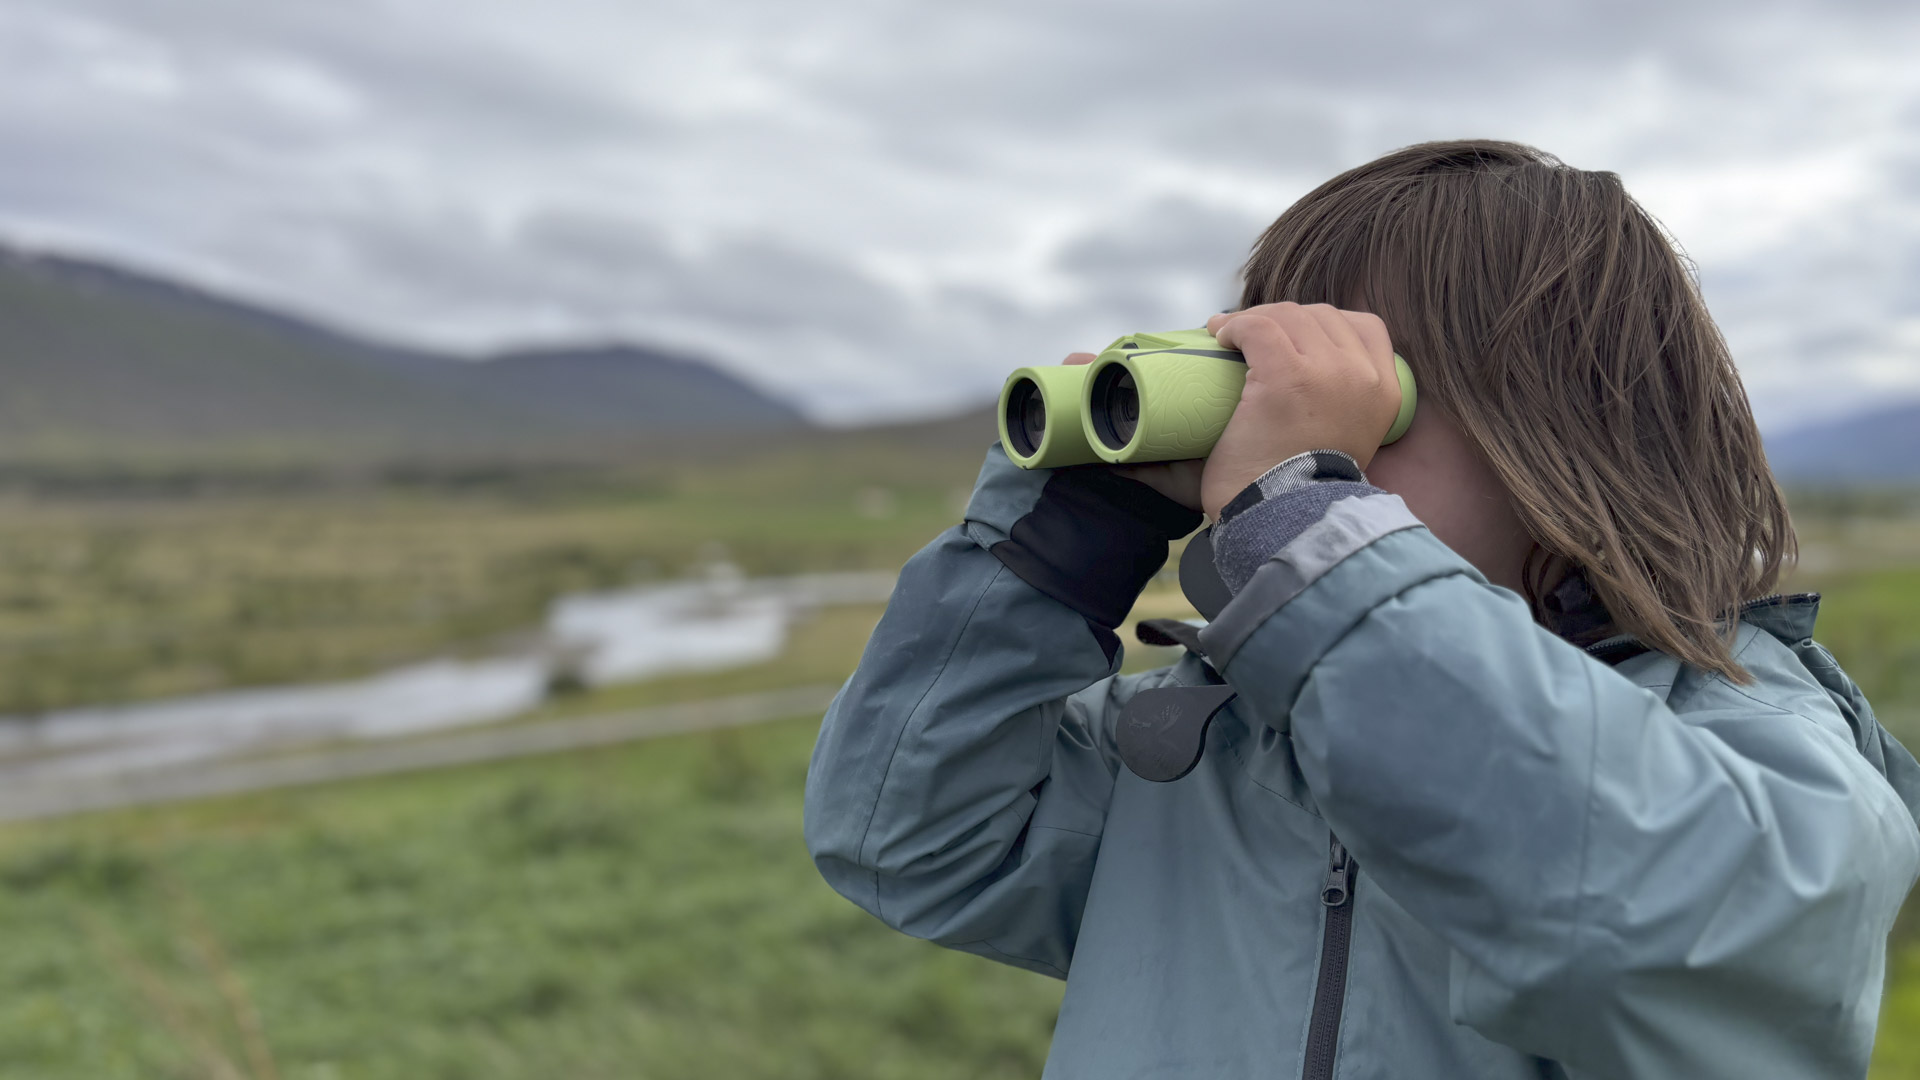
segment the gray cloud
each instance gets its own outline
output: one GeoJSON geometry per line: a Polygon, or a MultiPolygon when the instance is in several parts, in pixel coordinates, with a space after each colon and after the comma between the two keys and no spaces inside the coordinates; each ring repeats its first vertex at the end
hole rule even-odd
{"type": "Polygon", "coordinates": [[[969,5],[616,4],[610,0],[554,0],[535,9],[488,0],[255,3],[244,0],[0,0],[0,231],[28,242],[114,255],[400,340],[481,349],[512,341],[620,334],[702,350],[832,418],[955,407],[989,395],[1008,367],[1103,343],[1123,330],[1195,323],[1234,295],[1233,273],[1261,226],[1320,179],[1390,148],[1428,138],[1491,134],[1536,142],[1585,167],[1615,169],[1686,244],[1766,420],[1776,424],[1888,393],[1920,393],[1920,117],[1920,14],[1904,3],[1484,3],[1268,4],[985,0],[969,5]]]}

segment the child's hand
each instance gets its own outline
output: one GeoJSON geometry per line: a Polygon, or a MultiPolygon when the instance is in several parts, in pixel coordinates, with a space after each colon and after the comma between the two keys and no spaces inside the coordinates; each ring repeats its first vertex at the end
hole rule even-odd
{"type": "MultiPolygon", "coordinates": [[[[1118,474],[1141,482],[1191,510],[1201,510],[1201,484],[1204,459],[1113,467],[1118,474]]],[[[1090,363],[1097,358],[1095,353],[1077,352],[1069,355],[1063,362],[1067,365],[1081,365],[1090,363]]]]}
{"type": "Polygon", "coordinates": [[[1364,469],[1395,420],[1401,400],[1390,338],[1383,322],[1373,314],[1341,310],[1325,304],[1305,306],[1286,301],[1213,316],[1206,325],[1222,345],[1243,352],[1249,369],[1241,400],[1205,465],[1201,492],[1204,511],[1214,519],[1234,496],[1276,464],[1309,450],[1332,449],[1349,453],[1364,469]]]}

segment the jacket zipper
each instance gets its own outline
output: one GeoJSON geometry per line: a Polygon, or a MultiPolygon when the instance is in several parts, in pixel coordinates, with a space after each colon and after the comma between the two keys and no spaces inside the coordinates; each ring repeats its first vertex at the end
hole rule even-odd
{"type": "Polygon", "coordinates": [[[1332,1080],[1346,986],[1352,927],[1354,885],[1357,863],[1336,837],[1330,837],[1329,872],[1320,898],[1326,911],[1321,955],[1304,1057],[1303,1080],[1332,1080]]]}

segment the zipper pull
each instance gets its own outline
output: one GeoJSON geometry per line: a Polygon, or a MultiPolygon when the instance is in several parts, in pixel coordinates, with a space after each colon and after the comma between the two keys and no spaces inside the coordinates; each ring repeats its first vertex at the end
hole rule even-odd
{"type": "Polygon", "coordinates": [[[1329,872],[1321,896],[1322,904],[1330,908],[1338,908],[1350,902],[1353,867],[1349,854],[1337,837],[1330,837],[1330,851],[1329,872]]]}

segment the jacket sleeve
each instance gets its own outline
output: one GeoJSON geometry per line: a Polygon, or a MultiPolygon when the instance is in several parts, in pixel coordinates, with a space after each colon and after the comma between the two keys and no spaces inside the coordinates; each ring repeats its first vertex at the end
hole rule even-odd
{"type": "Polygon", "coordinates": [[[1199,517],[1132,481],[1099,469],[1026,472],[1013,467],[996,445],[990,453],[962,525],[946,532],[907,564],[857,670],[827,712],[809,770],[805,817],[807,842],[821,872],[835,889],[889,924],[907,933],[1056,976],[1067,971],[1118,765],[1111,720],[1142,676],[1117,677],[1120,648],[1113,631],[1167,555],[1169,541],[1196,526],[1199,517]]]}
{"type": "Polygon", "coordinates": [[[1585,1076],[1863,1076],[1876,1017],[1886,935],[1920,860],[1914,819],[1860,753],[1839,714],[1784,709],[1717,679],[1705,707],[1677,713],[1660,697],[1536,626],[1520,597],[1492,586],[1418,523],[1394,495],[1371,494],[1334,502],[1316,523],[1280,542],[1201,638],[1212,660],[1263,721],[1290,735],[1302,773],[1326,818],[1377,886],[1452,946],[1451,1007],[1456,1021],[1585,1076]]]}

